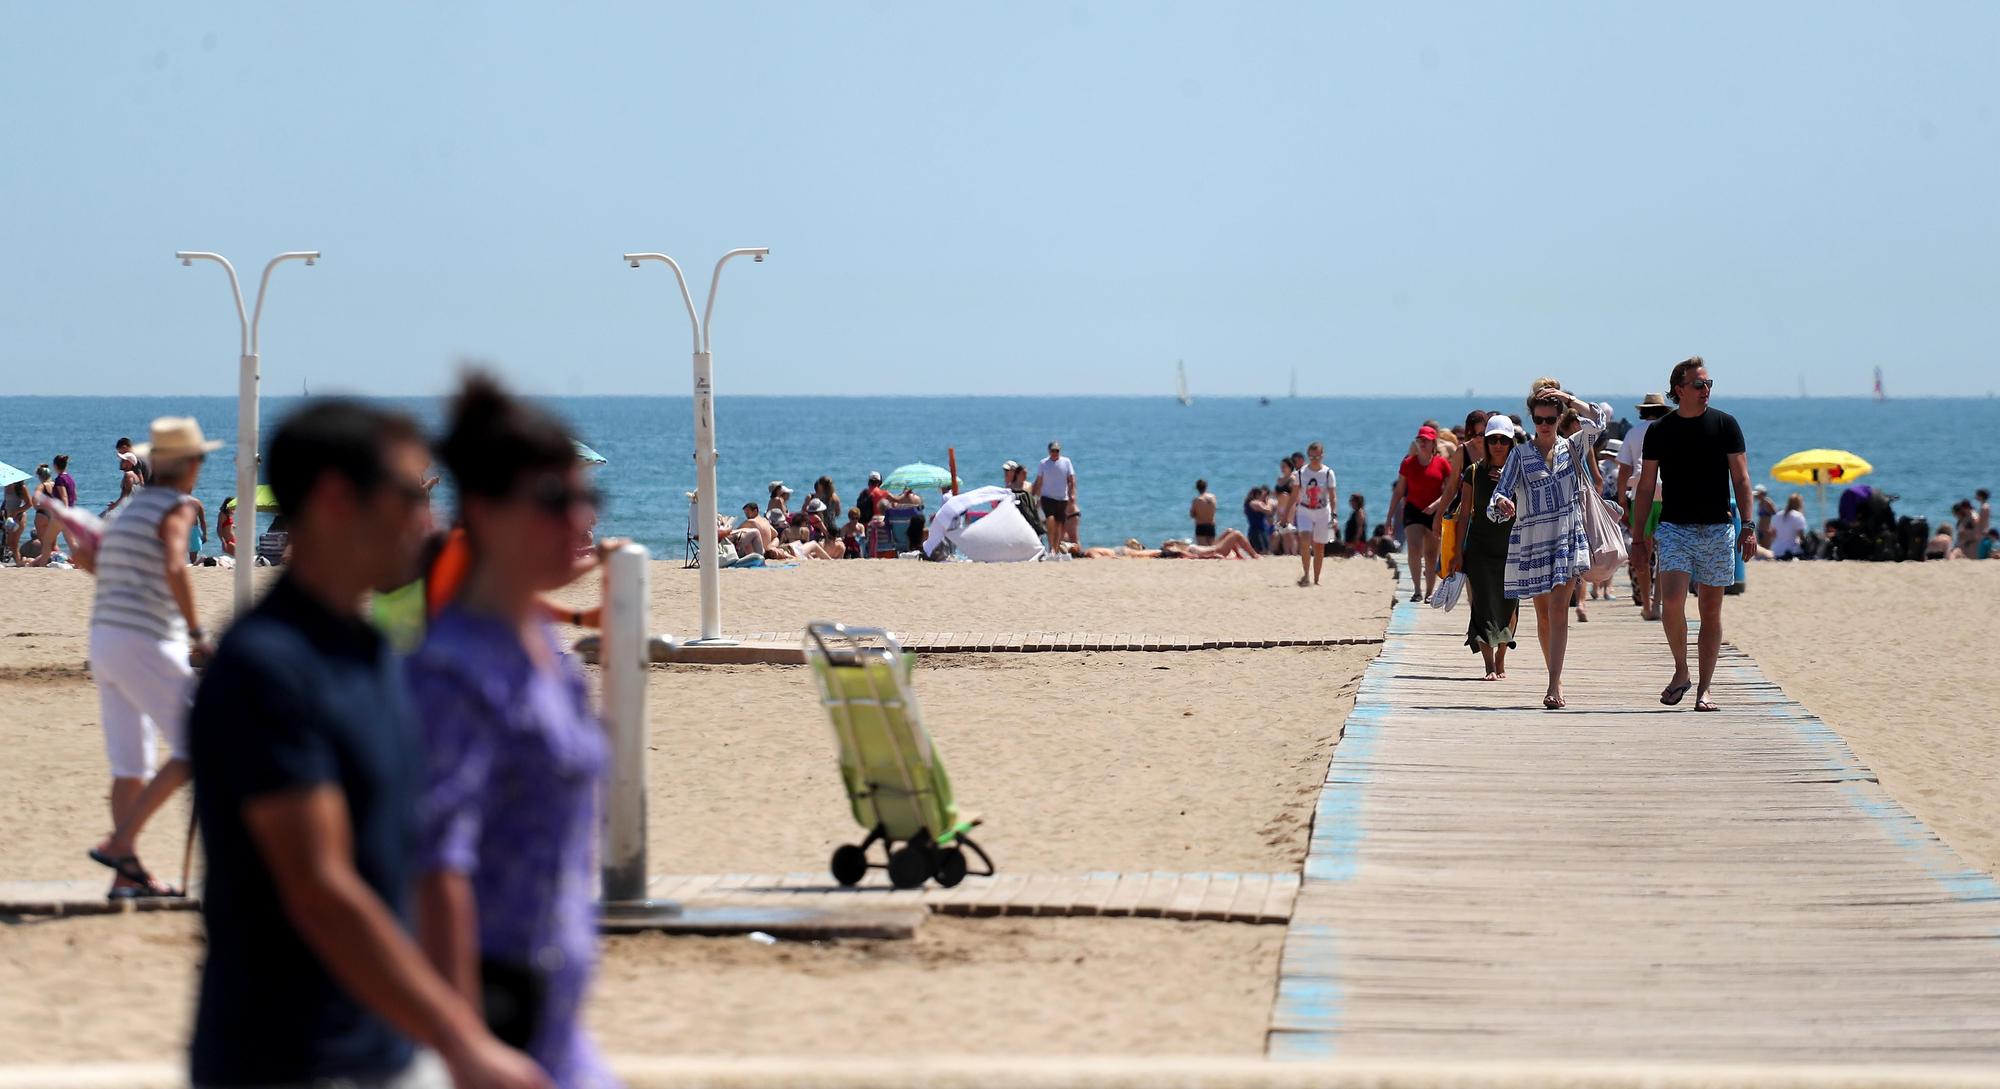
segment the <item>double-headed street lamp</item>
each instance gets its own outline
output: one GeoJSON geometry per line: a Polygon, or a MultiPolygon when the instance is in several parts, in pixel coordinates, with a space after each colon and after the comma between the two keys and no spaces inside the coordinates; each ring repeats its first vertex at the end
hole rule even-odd
{"type": "Polygon", "coordinates": [[[696,525],[689,528],[698,541],[701,637],[695,644],[728,645],[731,641],[721,638],[719,564],[715,529],[718,511],[717,455],[713,419],[712,357],[710,350],[710,321],[723,266],[734,257],[749,255],[760,264],[769,253],[768,247],[733,249],[717,260],[705,306],[698,316],[683,270],[673,258],[661,253],[626,253],[623,259],[635,270],[645,260],[658,260],[673,270],[693,329],[694,454],[697,467],[697,500],[696,525]]]}
{"type": "Polygon", "coordinates": [[[175,255],[187,267],[197,259],[215,261],[227,272],[241,328],[241,346],[236,460],[237,476],[236,494],[239,514],[247,508],[249,533],[251,548],[249,556],[239,544],[234,581],[235,616],[242,618],[250,607],[253,590],[259,424],[259,380],[258,327],[271,273],[279,263],[297,258],[312,266],[320,256],[319,251],[284,252],[271,259],[264,269],[253,308],[247,312],[235,269],[227,259],[217,253],[184,251],[175,255]]]}

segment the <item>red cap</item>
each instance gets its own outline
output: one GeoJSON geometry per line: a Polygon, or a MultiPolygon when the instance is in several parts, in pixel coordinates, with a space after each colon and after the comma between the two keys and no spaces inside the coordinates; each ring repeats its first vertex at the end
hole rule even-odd
{"type": "Polygon", "coordinates": [[[1438,432],[1436,428],[1429,425],[1425,425],[1420,427],[1416,437],[1420,440],[1435,440],[1438,436],[1438,432]]]}

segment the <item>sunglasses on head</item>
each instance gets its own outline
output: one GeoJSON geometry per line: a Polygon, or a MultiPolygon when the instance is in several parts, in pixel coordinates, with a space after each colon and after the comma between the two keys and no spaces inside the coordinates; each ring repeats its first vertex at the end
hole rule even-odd
{"type": "Polygon", "coordinates": [[[1690,380],[1689,384],[1694,390],[1705,391],[1712,389],[1714,385],[1714,380],[1705,378],[1690,380]]]}

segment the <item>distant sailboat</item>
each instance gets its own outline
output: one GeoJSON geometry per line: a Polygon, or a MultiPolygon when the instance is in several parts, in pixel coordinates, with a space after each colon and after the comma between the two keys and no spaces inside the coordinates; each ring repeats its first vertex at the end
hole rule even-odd
{"type": "Polygon", "coordinates": [[[1882,370],[1879,366],[1874,369],[1873,397],[1878,402],[1887,400],[1884,387],[1882,370]]]}
{"type": "Polygon", "coordinates": [[[1296,368],[1291,369],[1289,397],[1295,400],[1298,396],[1297,387],[1297,383],[1296,368]]]}
{"type": "Polygon", "coordinates": [[[1186,406],[1191,404],[1191,398],[1188,391],[1184,362],[1177,360],[1177,399],[1181,405],[1186,406]]]}

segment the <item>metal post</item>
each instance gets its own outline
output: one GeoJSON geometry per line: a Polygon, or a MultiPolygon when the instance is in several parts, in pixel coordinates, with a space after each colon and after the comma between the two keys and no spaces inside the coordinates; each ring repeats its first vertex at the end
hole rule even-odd
{"type": "Polygon", "coordinates": [[[626,544],[611,553],[605,561],[602,628],[603,716],[610,743],[611,768],[603,811],[601,861],[603,900],[608,904],[633,905],[647,903],[647,815],[648,731],[646,709],[649,621],[648,552],[642,545],[626,544]]]}
{"type": "Polygon", "coordinates": [[[715,444],[713,415],[712,356],[706,350],[693,353],[693,400],[695,457],[697,469],[697,518],[700,606],[700,645],[728,645],[721,632],[718,542],[715,530],[718,514],[718,455],[715,444]]]}
{"type": "Polygon", "coordinates": [[[230,262],[219,254],[203,251],[179,251],[175,255],[185,267],[200,259],[219,263],[226,271],[239,319],[241,339],[237,441],[237,517],[239,528],[234,583],[234,616],[241,617],[249,610],[254,592],[255,548],[258,534],[256,500],[259,433],[260,370],[258,336],[261,313],[272,271],[283,261],[298,259],[310,267],[320,258],[320,251],[289,251],[273,257],[264,268],[253,311],[247,312],[236,272],[230,262]],[[244,546],[246,538],[250,547],[246,556],[244,546]]]}
{"type": "Polygon", "coordinates": [[[709,333],[721,273],[728,260],[747,254],[760,264],[769,253],[768,246],[729,250],[716,263],[704,308],[698,315],[682,269],[673,258],[662,253],[626,253],[622,258],[635,269],[646,259],[664,262],[674,273],[691,324],[693,337],[694,456],[697,468],[697,526],[700,608],[700,638],[689,645],[729,646],[735,642],[721,637],[719,562],[715,532],[719,501],[716,464],[718,459],[713,416],[713,372],[709,333]]]}
{"type": "Polygon", "coordinates": [[[258,354],[246,353],[240,359],[236,462],[236,479],[238,542],[233,579],[235,616],[247,615],[254,595],[254,573],[257,537],[257,506],[258,448],[260,396],[260,363],[258,354]]]}

